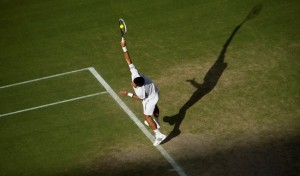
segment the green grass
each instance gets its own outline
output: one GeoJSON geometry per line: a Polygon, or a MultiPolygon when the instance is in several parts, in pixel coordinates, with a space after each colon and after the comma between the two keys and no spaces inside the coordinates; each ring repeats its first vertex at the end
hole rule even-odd
{"type": "MultiPolygon", "coordinates": [[[[78,174],[72,170],[84,170],[80,167],[86,167],[86,163],[91,164],[94,158],[95,153],[110,153],[110,146],[121,143],[120,148],[126,137],[120,137],[122,133],[122,127],[125,122],[113,117],[120,117],[123,113],[106,112],[107,106],[101,106],[104,104],[111,104],[115,102],[106,95],[102,95],[102,97],[95,98],[66,105],[60,105],[35,112],[32,112],[3,119],[1,123],[1,141],[6,141],[1,147],[2,155],[6,162],[2,164],[3,168],[1,169],[4,174],[13,175],[30,175],[34,174],[43,175],[48,175],[64,174],[58,172],[66,172],[70,171],[69,175],[78,174]],[[99,104],[93,104],[96,100],[99,104]],[[106,117],[111,115],[111,119],[106,117]],[[91,105],[95,108],[90,108],[91,105]]],[[[131,136],[137,136],[130,131],[131,136]]],[[[139,132],[134,128],[135,133],[139,132]]]]}
{"type": "Polygon", "coordinates": [[[105,91],[105,89],[96,84],[89,84],[95,79],[87,69],[83,71],[79,72],[61,76],[41,80],[33,82],[26,83],[11,87],[0,89],[1,99],[1,106],[0,111],[2,115],[6,112],[10,112],[33,107],[61,101],[91,94],[105,91]]]}
{"type": "MultiPolygon", "coordinates": [[[[14,0],[12,1],[0,0],[0,61],[0,86],[93,66],[116,91],[124,89],[130,90],[128,69],[124,60],[120,46],[120,37],[117,20],[122,16],[128,25],[127,46],[134,63],[140,70],[155,81],[161,92],[160,100],[162,131],[168,135],[174,127],[162,121],[164,116],[174,116],[189,99],[200,98],[187,111],[179,127],[181,134],[163,145],[189,175],[295,175],[299,173],[300,95],[300,65],[299,2],[295,0],[231,1],[206,1],[189,0],[180,2],[171,0],[137,1],[124,2],[119,0],[101,1],[92,0],[44,1],[31,0],[25,1],[14,0]],[[199,83],[203,83],[205,75],[219,57],[224,45],[234,30],[243,20],[257,3],[262,3],[262,10],[257,17],[244,23],[234,36],[227,48],[225,55],[226,68],[211,91],[199,98],[192,95],[197,89],[185,80],[194,79],[199,83]]],[[[108,94],[1,118],[0,119],[0,175],[177,175],[170,166],[108,94]]],[[[0,114],[103,91],[104,90],[88,71],[87,71],[0,90],[0,114]]],[[[126,97],[121,98],[142,121],[141,104],[126,97]]]]}

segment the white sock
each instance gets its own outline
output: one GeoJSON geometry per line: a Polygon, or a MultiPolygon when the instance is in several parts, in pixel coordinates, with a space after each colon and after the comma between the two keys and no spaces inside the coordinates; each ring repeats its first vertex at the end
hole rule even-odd
{"type": "Polygon", "coordinates": [[[153,130],[155,134],[155,136],[158,136],[163,134],[157,129],[155,130],[153,130]]]}

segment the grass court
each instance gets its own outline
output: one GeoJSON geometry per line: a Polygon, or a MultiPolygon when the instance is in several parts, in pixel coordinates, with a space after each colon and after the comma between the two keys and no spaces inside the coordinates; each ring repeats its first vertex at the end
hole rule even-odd
{"type": "MultiPolygon", "coordinates": [[[[186,175],[192,176],[205,175],[282,176],[300,174],[300,59],[300,20],[300,2],[293,0],[272,0],[255,1],[222,0],[218,1],[198,0],[175,1],[171,0],[154,1],[86,0],[46,1],[32,0],[0,0],[0,71],[0,176],[59,175],[67,176],[82,175],[143,175],[148,176],[153,175],[174,176],[179,174],[132,120],[88,68],[94,68],[114,91],[130,90],[130,74],[120,47],[120,33],[118,27],[118,19],[123,18],[126,22],[128,30],[126,36],[127,48],[136,67],[155,82],[160,90],[160,115],[161,131],[169,135],[168,141],[161,145],[183,170],[186,175]],[[254,7],[259,7],[252,19],[244,21],[254,7]]],[[[120,96],[121,100],[134,114],[139,120],[143,121],[141,102],[132,100],[126,96],[120,96]]]]}

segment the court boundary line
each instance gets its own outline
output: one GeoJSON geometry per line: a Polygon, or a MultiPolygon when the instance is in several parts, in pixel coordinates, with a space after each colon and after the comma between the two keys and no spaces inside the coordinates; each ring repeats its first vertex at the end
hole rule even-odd
{"type": "Polygon", "coordinates": [[[48,79],[61,76],[74,73],[79,72],[86,70],[88,70],[88,68],[82,68],[84,69],[80,69],[72,71],[61,73],[49,76],[39,78],[30,80],[17,83],[9,84],[10,85],[1,86],[0,89],[2,89],[15,86],[24,84],[28,83],[35,82],[42,80],[48,79]]]}
{"type": "MultiPolygon", "coordinates": [[[[6,113],[2,114],[0,114],[0,118],[7,116],[16,114],[24,112],[30,111],[47,107],[56,105],[73,101],[91,97],[106,93],[107,93],[105,90],[104,92],[100,92],[83,96],[81,96],[69,99],[59,101],[42,105],[24,109],[6,113]]],[[[84,69],[80,69],[66,72],[52,75],[39,78],[21,82],[11,84],[3,86],[0,87],[0,89],[3,89],[20,85],[30,83],[48,79],[62,76],[79,72],[87,70],[86,71],[90,70],[87,68],[82,68],[84,69]]]]}
{"type": "MultiPolygon", "coordinates": [[[[154,137],[147,129],[142,123],[128,107],[113,90],[108,84],[102,77],[95,69],[94,67],[89,67],[88,69],[94,76],[98,81],[107,91],[114,99],[125,112],[131,119],[139,128],[146,136],[149,140],[153,143],[155,139],[154,137]]],[[[157,149],[162,155],[171,165],[178,174],[178,175],[183,176],[187,176],[185,172],[183,170],[176,162],[166,150],[160,145],[154,147],[158,148],[157,149]]]]}
{"type": "Polygon", "coordinates": [[[0,114],[0,118],[7,116],[16,114],[20,113],[34,110],[43,108],[52,106],[65,103],[74,101],[87,98],[99,95],[106,93],[109,93],[106,91],[102,92],[101,92],[87,95],[74,98],[64,100],[51,103],[38,106],[25,109],[16,111],[3,114],[0,114]]]}

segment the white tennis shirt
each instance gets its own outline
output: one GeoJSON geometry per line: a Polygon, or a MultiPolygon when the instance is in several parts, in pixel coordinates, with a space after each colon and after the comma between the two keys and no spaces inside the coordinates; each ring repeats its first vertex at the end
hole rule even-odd
{"type": "Polygon", "coordinates": [[[133,86],[135,93],[139,98],[144,100],[153,98],[157,96],[159,91],[152,81],[147,77],[138,72],[138,71],[133,64],[130,64],[129,66],[131,74],[132,80],[132,82],[135,78],[139,77],[143,77],[145,81],[144,85],[142,87],[138,87],[134,88],[133,86]]]}

